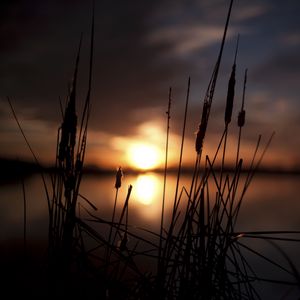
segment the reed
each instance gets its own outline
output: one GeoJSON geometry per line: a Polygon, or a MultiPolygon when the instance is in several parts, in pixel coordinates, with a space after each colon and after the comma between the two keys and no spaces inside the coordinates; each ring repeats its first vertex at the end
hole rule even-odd
{"type": "MultiPolygon", "coordinates": [[[[195,164],[189,186],[180,188],[180,182],[190,89],[189,77],[185,103],[181,145],[173,206],[169,225],[165,220],[165,201],[170,200],[166,194],[171,97],[171,88],[169,92],[167,116],[165,170],[159,233],[143,228],[138,228],[130,223],[129,214],[130,198],[133,186],[129,185],[123,206],[117,215],[118,192],[121,187],[123,172],[120,166],[117,172],[115,186],[116,190],[111,220],[106,220],[94,213],[98,209],[91,200],[80,193],[88,133],[92,83],[94,27],[94,11],[92,19],[88,89],[80,122],[76,111],[77,85],[81,44],[80,40],[76,58],[73,79],[65,107],[61,104],[62,122],[58,130],[55,161],[56,169],[51,176],[50,190],[42,173],[48,204],[49,218],[48,273],[49,285],[53,293],[52,297],[75,295],[73,278],[83,280],[89,290],[85,296],[112,299],[261,299],[254,286],[257,281],[273,282],[293,286],[300,286],[299,273],[293,263],[282,249],[277,245],[275,241],[300,242],[299,238],[286,238],[284,234],[294,234],[298,236],[300,232],[267,231],[253,232],[236,232],[236,224],[245,195],[271,143],[274,133],[270,137],[262,148],[262,137],[259,135],[248,170],[244,168],[245,161],[240,157],[241,136],[245,123],[245,93],[247,77],[247,69],[245,73],[241,109],[237,117],[238,134],[235,168],[231,173],[226,170],[227,137],[234,110],[236,60],[238,45],[238,40],[228,86],[224,120],[224,129],[213,157],[203,156],[205,141],[208,130],[209,119],[233,3],[231,0],[228,12],[219,53],[204,98],[202,112],[195,140],[195,164]],[[254,255],[291,276],[291,281],[276,280],[259,276],[251,266],[245,253],[254,255]],[[287,260],[288,266],[284,266],[259,252],[245,242],[250,239],[266,240],[287,260]],[[77,209],[79,196],[94,212],[84,208],[89,218],[83,219],[77,209]],[[145,271],[139,260],[148,260],[156,269],[145,271]],[[96,228],[104,227],[108,235],[102,236],[96,228]],[[221,160],[221,171],[216,165],[217,159],[221,160]],[[245,179],[240,174],[247,171],[245,179]]],[[[8,99],[14,116],[25,140],[38,164],[37,158],[19,123],[12,105],[8,99]]]]}

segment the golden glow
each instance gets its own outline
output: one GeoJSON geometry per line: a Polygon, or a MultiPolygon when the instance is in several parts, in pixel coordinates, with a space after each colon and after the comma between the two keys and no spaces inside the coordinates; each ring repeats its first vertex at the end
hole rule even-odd
{"type": "Polygon", "coordinates": [[[139,175],[136,181],[134,189],[136,198],[136,200],[145,205],[149,205],[153,203],[158,195],[159,194],[159,190],[160,184],[159,180],[156,175],[150,174],[146,174],[142,175],[139,175]]]}
{"type": "Polygon", "coordinates": [[[160,152],[157,147],[151,145],[139,143],[137,143],[130,146],[127,154],[131,164],[136,168],[142,169],[145,170],[152,169],[156,167],[158,167],[162,160],[161,156],[162,156],[160,152]]]}

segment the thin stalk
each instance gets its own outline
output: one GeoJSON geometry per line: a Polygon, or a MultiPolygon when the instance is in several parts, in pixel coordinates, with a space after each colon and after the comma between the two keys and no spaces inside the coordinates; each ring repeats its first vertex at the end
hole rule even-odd
{"type": "MultiPolygon", "coordinates": [[[[81,121],[79,136],[78,140],[80,141],[81,139],[83,128],[84,120],[86,123],[85,128],[87,128],[90,106],[90,99],[92,83],[93,67],[94,47],[94,32],[95,20],[94,22],[95,16],[95,0],[93,0],[92,19],[91,33],[90,48],[89,72],[88,86],[88,90],[84,107],[82,120],[81,121]]],[[[79,146],[78,148],[77,155],[81,155],[78,153],[80,153],[79,146]]],[[[84,135],[87,135],[86,131],[84,135]]]]}
{"type": "Polygon", "coordinates": [[[39,162],[37,157],[34,152],[23,130],[17,116],[10,100],[8,96],[7,99],[7,100],[9,104],[15,120],[24,139],[35,161],[35,162],[40,169],[40,173],[43,183],[46,195],[49,212],[51,212],[50,198],[49,195],[47,186],[42,167],[39,162]]]}
{"type": "Polygon", "coordinates": [[[243,89],[242,104],[241,109],[238,122],[239,129],[238,142],[237,149],[236,166],[238,165],[240,149],[241,138],[242,128],[244,126],[245,120],[245,113],[244,109],[245,93],[246,89],[247,75],[247,69],[245,70],[244,81],[243,89]]]}
{"type": "Polygon", "coordinates": [[[187,116],[188,105],[189,101],[190,85],[190,76],[188,79],[188,84],[186,98],[186,102],[185,109],[183,126],[182,133],[181,147],[180,154],[178,170],[176,186],[174,202],[174,208],[175,208],[177,201],[179,185],[180,177],[181,173],[182,161],[183,151],[185,135],[186,124],[187,116]]]}
{"type": "MultiPolygon", "coordinates": [[[[196,198],[197,191],[198,187],[198,179],[200,176],[200,166],[202,154],[202,148],[200,152],[200,153],[197,154],[196,162],[194,172],[190,189],[190,198],[196,198]],[[194,197],[192,193],[192,192],[194,192],[194,197]]],[[[201,180],[200,183],[201,185],[201,180]]]]}
{"type": "Polygon", "coordinates": [[[273,132],[268,141],[258,161],[254,167],[254,163],[259,146],[261,138],[261,136],[259,136],[255,151],[251,164],[250,170],[247,176],[242,193],[241,192],[240,198],[234,211],[235,219],[233,222],[234,226],[235,226],[237,220],[237,216],[240,208],[241,207],[241,203],[246,192],[253,178],[255,173],[260,165],[263,158],[266,152],[269,147],[272,140],[275,134],[275,132],[273,132]]]}
{"type": "Polygon", "coordinates": [[[168,105],[168,109],[166,113],[167,115],[167,133],[166,140],[165,159],[164,177],[163,190],[162,208],[161,215],[160,235],[159,245],[158,264],[157,270],[159,270],[161,263],[162,240],[163,229],[164,225],[164,214],[165,204],[166,184],[167,177],[168,159],[168,154],[169,140],[170,120],[170,114],[172,89],[171,86],[169,90],[168,105]]]}
{"type": "Polygon", "coordinates": [[[234,99],[235,89],[235,79],[236,61],[238,50],[239,41],[239,37],[238,35],[235,53],[234,60],[230,77],[228,84],[227,98],[226,102],[225,115],[225,136],[223,152],[221,169],[220,180],[220,189],[222,186],[222,179],[224,167],[225,158],[227,141],[228,129],[228,125],[230,124],[232,115],[234,99]]]}
{"type": "Polygon", "coordinates": [[[110,250],[108,259],[110,260],[111,253],[112,253],[113,245],[114,245],[116,240],[117,234],[121,234],[119,232],[122,221],[126,212],[126,210],[128,207],[128,205],[132,189],[132,185],[129,185],[127,194],[126,198],[121,215],[119,221],[117,225],[117,229],[114,235],[113,241],[112,244],[111,251],[110,250]]]}
{"type": "Polygon", "coordinates": [[[185,110],[184,117],[182,133],[181,149],[180,151],[179,164],[178,169],[176,186],[174,199],[172,215],[171,223],[169,229],[167,240],[167,244],[165,248],[164,257],[167,250],[169,240],[171,237],[173,233],[174,227],[175,226],[174,222],[176,218],[176,213],[178,205],[178,201],[177,199],[178,195],[179,185],[181,170],[182,163],[183,149],[185,136],[185,132],[187,116],[188,105],[189,101],[190,83],[190,76],[188,79],[188,84],[186,98],[185,110]]]}
{"type": "Polygon", "coordinates": [[[116,191],[114,205],[113,211],[111,224],[110,229],[108,241],[109,246],[110,245],[112,232],[112,229],[114,222],[116,207],[117,200],[118,194],[118,190],[119,190],[117,187],[116,191]]]}
{"type": "Polygon", "coordinates": [[[224,45],[225,43],[227,32],[228,27],[231,13],[232,8],[233,0],[231,0],[228,12],[225,26],[223,35],[220,49],[217,61],[213,72],[212,77],[207,90],[206,96],[208,99],[209,103],[208,112],[208,116],[209,116],[211,105],[211,104],[213,97],[218,76],[219,69],[222,57],[224,45]]]}
{"type": "Polygon", "coordinates": [[[222,179],[224,170],[225,158],[226,148],[227,144],[228,128],[228,124],[226,124],[225,127],[225,133],[224,144],[222,156],[221,170],[220,173],[220,180],[219,184],[221,190],[222,188],[222,179]]]}

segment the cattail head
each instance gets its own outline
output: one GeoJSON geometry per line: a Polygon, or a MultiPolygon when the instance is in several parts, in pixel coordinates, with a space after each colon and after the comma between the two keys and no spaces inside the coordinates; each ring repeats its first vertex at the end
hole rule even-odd
{"type": "Polygon", "coordinates": [[[60,163],[64,164],[66,173],[70,173],[73,168],[74,164],[74,149],[76,138],[76,125],[73,127],[66,127],[62,129],[62,135],[61,140],[59,146],[59,159],[60,163]]]}
{"type": "Polygon", "coordinates": [[[200,154],[200,153],[202,149],[206,131],[207,127],[209,110],[209,103],[206,101],[205,101],[203,106],[201,122],[199,126],[196,138],[195,147],[197,153],[200,154]]]}
{"type": "Polygon", "coordinates": [[[61,126],[61,133],[59,147],[59,152],[58,157],[60,161],[62,163],[65,159],[69,160],[73,160],[74,150],[74,149],[76,142],[76,133],[77,121],[77,117],[74,104],[70,100],[65,110],[65,112],[63,122],[61,126]]]}
{"type": "Polygon", "coordinates": [[[238,34],[236,47],[234,60],[232,68],[231,74],[228,85],[227,97],[225,113],[225,125],[227,126],[231,121],[232,113],[233,109],[233,105],[235,88],[235,81],[236,61],[237,57],[239,42],[239,36],[238,34]]]}
{"type": "Polygon", "coordinates": [[[115,188],[118,189],[121,187],[121,181],[123,176],[123,172],[121,167],[119,167],[117,172],[116,175],[115,188]]]}
{"type": "Polygon", "coordinates": [[[235,85],[235,73],[236,65],[234,64],[232,68],[232,70],[228,85],[227,99],[226,103],[225,116],[225,124],[228,125],[231,121],[232,114],[233,108],[234,95],[235,85]]]}
{"type": "Polygon", "coordinates": [[[200,123],[196,137],[195,147],[197,154],[200,154],[201,151],[203,146],[204,136],[205,138],[205,133],[202,129],[200,123]]]}
{"type": "Polygon", "coordinates": [[[242,105],[241,110],[238,116],[238,125],[239,127],[243,127],[245,123],[245,112],[244,108],[245,94],[247,78],[247,69],[245,70],[244,81],[243,92],[242,105]]]}
{"type": "Polygon", "coordinates": [[[242,109],[239,113],[238,118],[238,125],[239,127],[243,127],[245,123],[245,110],[242,109]]]}

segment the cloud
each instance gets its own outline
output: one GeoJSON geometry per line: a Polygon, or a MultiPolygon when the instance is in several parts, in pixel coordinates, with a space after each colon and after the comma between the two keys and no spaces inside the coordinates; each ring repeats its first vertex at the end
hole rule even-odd
{"type": "MultiPolygon", "coordinates": [[[[180,25],[166,27],[153,32],[149,35],[147,40],[150,45],[167,44],[170,50],[168,54],[172,54],[176,56],[187,57],[194,52],[210,46],[220,41],[222,37],[224,30],[223,26],[212,26],[197,24],[189,24],[191,25],[178,26],[180,25]]],[[[238,31],[237,29],[231,28],[228,33],[228,38],[230,38],[234,33],[238,31]]]]}
{"type": "Polygon", "coordinates": [[[238,7],[236,12],[233,15],[233,20],[236,21],[247,21],[250,19],[256,18],[261,16],[265,14],[270,10],[270,6],[268,4],[264,3],[244,3],[246,4],[242,5],[237,4],[238,7]]]}
{"type": "Polygon", "coordinates": [[[300,46],[300,36],[299,32],[291,32],[293,33],[284,34],[281,38],[281,42],[287,46],[300,46]]]}
{"type": "Polygon", "coordinates": [[[300,68],[300,60],[297,47],[290,49],[286,49],[276,52],[271,56],[270,56],[255,69],[251,77],[256,85],[258,82],[263,83],[264,88],[270,91],[277,96],[289,96],[289,98],[298,98],[297,92],[299,84],[300,68]]]}
{"type": "MultiPolygon", "coordinates": [[[[183,63],[174,61],[161,62],[160,54],[165,46],[150,46],[145,43],[145,38],[149,30],[146,23],[156,2],[141,5],[137,1],[129,6],[120,0],[115,3],[105,2],[102,7],[96,5],[95,51],[93,88],[92,92],[93,110],[93,115],[91,119],[91,127],[110,132],[128,131],[137,124],[130,120],[132,111],[140,107],[150,108],[164,104],[168,88],[173,77],[184,69],[183,63]]],[[[0,59],[1,68],[0,73],[0,84],[1,96],[11,95],[19,103],[36,108],[36,117],[53,121],[60,122],[59,97],[65,99],[72,74],[79,38],[81,30],[85,32],[79,72],[79,78],[78,95],[81,102],[84,100],[87,85],[90,18],[90,5],[77,2],[73,5],[69,1],[55,2],[46,1],[43,5],[39,1],[26,3],[22,1],[18,6],[22,14],[33,7],[35,12],[28,16],[30,22],[25,20],[23,28],[27,28],[22,36],[22,31],[14,31],[18,42],[6,49],[0,59]],[[35,28],[43,16],[43,25],[39,27],[39,32],[35,34],[35,28]]],[[[14,32],[12,28],[21,28],[21,20],[13,17],[10,35],[14,32]]],[[[79,102],[78,107],[83,105],[79,102]]]]}

